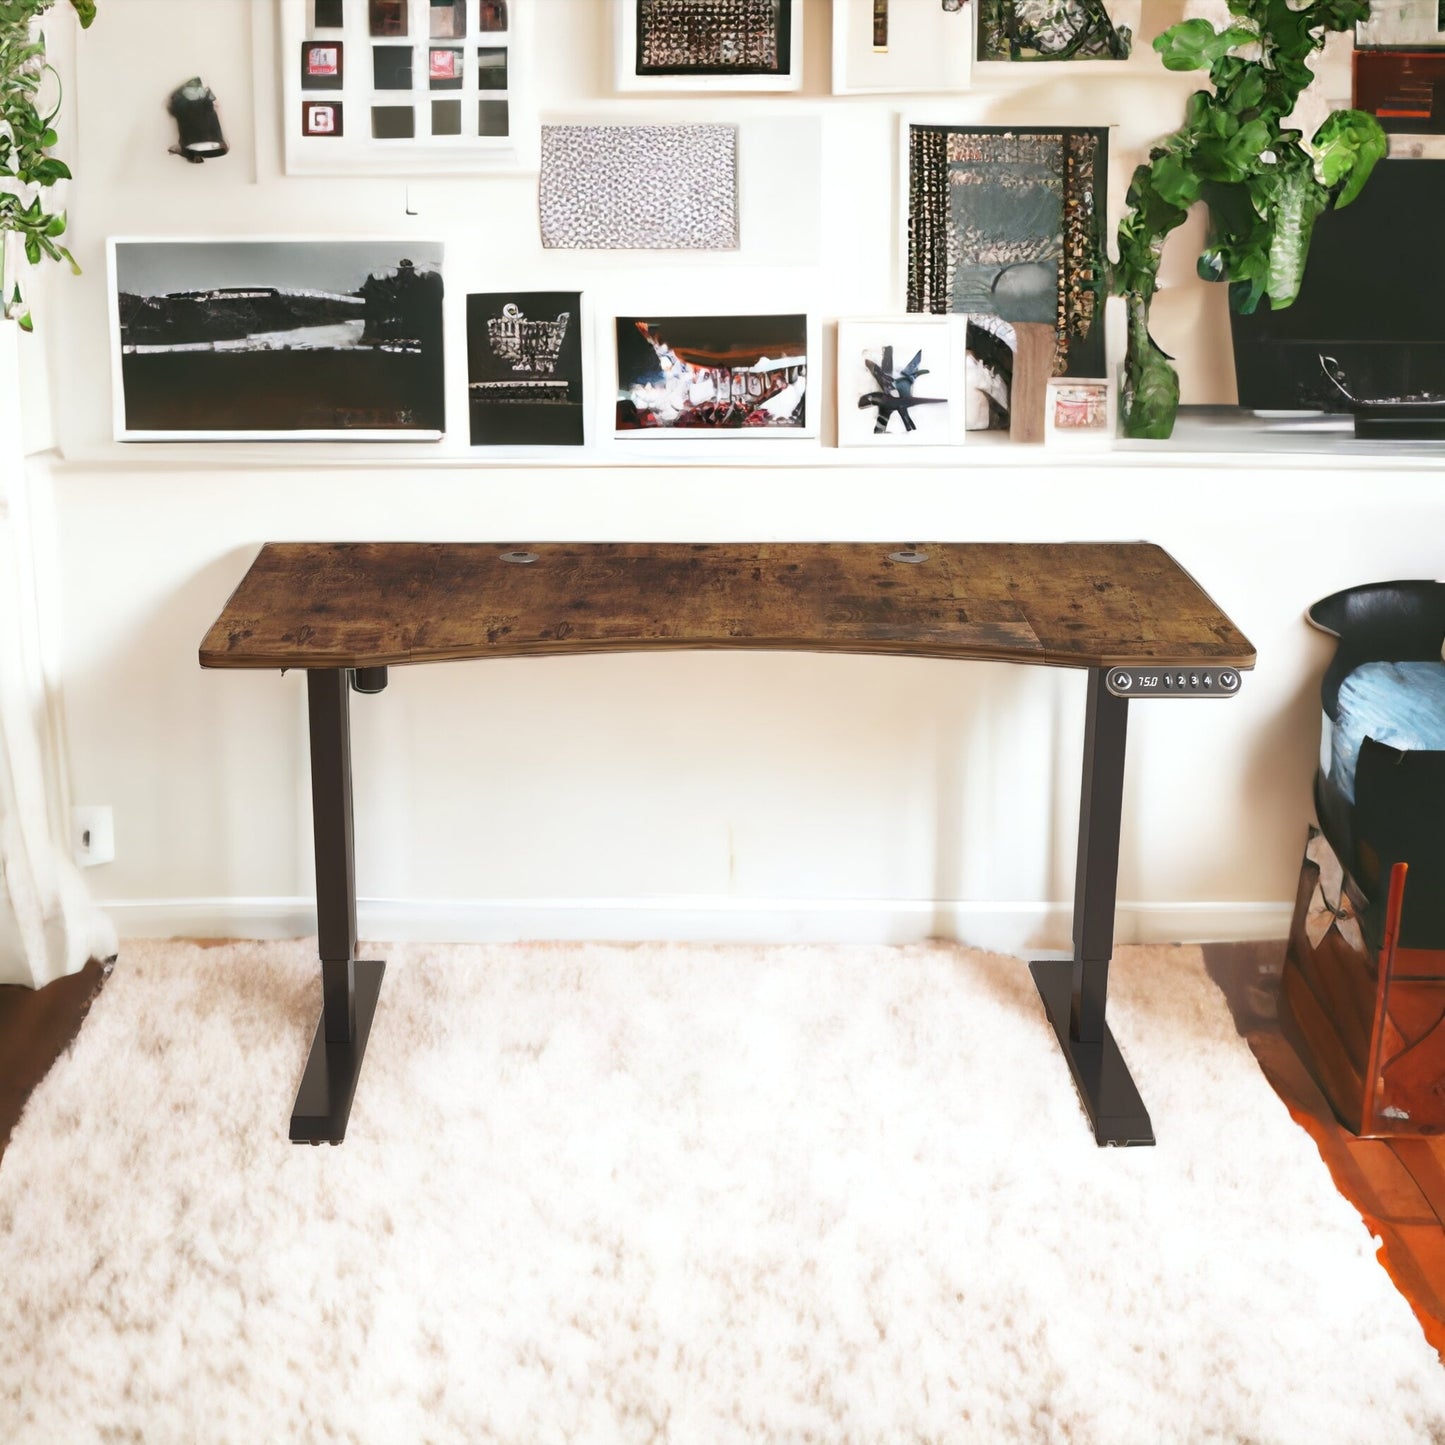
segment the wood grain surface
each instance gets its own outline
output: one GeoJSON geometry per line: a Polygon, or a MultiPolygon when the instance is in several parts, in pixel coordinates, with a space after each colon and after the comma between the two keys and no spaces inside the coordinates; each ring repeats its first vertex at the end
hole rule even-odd
{"type": "Polygon", "coordinates": [[[704,648],[793,650],[1006,660],[1077,667],[1129,664],[1254,666],[1254,648],[1169,554],[1149,543],[873,543],[680,544],[367,542],[266,544],[200,645],[200,664],[219,668],[324,668],[377,666],[471,658],[704,648]],[[921,554],[919,561],[895,561],[898,552],[921,554]]]}

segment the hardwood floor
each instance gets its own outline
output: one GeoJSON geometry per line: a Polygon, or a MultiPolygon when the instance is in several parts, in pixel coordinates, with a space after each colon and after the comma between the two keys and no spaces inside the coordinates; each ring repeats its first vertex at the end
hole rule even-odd
{"type": "Polygon", "coordinates": [[[110,970],[93,959],[82,971],[37,990],[14,985],[0,985],[0,1165],[13,1130],[32,1091],[74,1039],[110,970]]]}
{"type": "Polygon", "coordinates": [[[1427,1337],[1445,1362],[1445,1137],[1382,1140],[1357,1138],[1336,1121],[1327,1100],[1279,1028],[1277,1009],[1286,944],[1281,942],[1205,946],[1203,950],[1209,973],[1225,994],[1239,1032],[1247,1039],[1264,1073],[1298,1124],[1312,1137],[1340,1192],[1357,1208],[1369,1229],[1382,1241],[1378,1253],[1382,1264],[1414,1309],[1427,1337]]]}
{"type": "MultiPolygon", "coordinates": [[[[1311,1136],[1342,1194],[1354,1204],[1372,1232],[1381,1239],[1380,1260],[1419,1318],[1429,1340],[1445,1361],[1445,1138],[1362,1140],[1349,1133],[1334,1118],[1327,1101],[1280,1030],[1276,1013],[1285,945],[1280,942],[1209,945],[1203,950],[1208,971],[1224,994],[1239,1032],[1247,1039],[1263,1071],[1298,1124],[1311,1136]]],[[[77,1034],[105,979],[107,970],[93,961],[81,973],[37,991],[0,985],[0,1169],[6,1144],[30,1093],[77,1034]]]]}

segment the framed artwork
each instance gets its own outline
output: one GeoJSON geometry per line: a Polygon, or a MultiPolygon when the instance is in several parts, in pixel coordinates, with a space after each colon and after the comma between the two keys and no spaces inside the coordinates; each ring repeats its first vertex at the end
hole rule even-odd
{"type": "Polygon", "coordinates": [[[534,0],[280,0],[282,53],[290,58],[283,71],[285,168],[290,175],[418,175],[519,169],[536,155],[525,78],[534,0]]]}
{"type": "Polygon", "coordinates": [[[1055,62],[1121,62],[1130,59],[1140,19],[1141,0],[972,0],[976,8],[976,59],[982,63],[1055,62]]]}
{"type": "Polygon", "coordinates": [[[1356,47],[1393,47],[1411,49],[1445,47],[1445,7],[1440,0],[1372,0],[1369,19],[1358,23],[1355,28],[1356,47]]]}
{"type": "Polygon", "coordinates": [[[1074,380],[1067,378],[1054,378],[1049,382],[1046,418],[1046,442],[1063,447],[1109,447],[1115,431],[1114,388],[1106,379],[1074,380]]]}
{"type": "Polygon", "coordinates": [[[664,90],[793,91],[801,88],[803,0],[615,0],[615,82],[617,90],[664,90]]]}
{"type": "Polygon", "coordinates": [[[618,437],[809,436],[817,433],[808,398],[809,326],[806,314],[749,316],[621,317],[616,318],[616,396],[615,433],[618,437]]]}
{"type": "Polygon", "coordinates": [[[731,125],[550,125],[542,127],[539,199],[542,245],[547,248],[699,250],[729,250],[738,248],[737,130],[731,125]]]}
{"type": "Polygon", "coordinates": [[[468,294],[467,298],[468,382],[470,441],[472,446],[582,446],[584,442],[583,316],[580,292],[510,292],[468,294]]]}
{"type": "Polygon", "coordinates": [[[272,240],[163,240],[116,238],[109,243],[114,421],[116,440],[352,439],[436,440],[445,431],[442,246],[432,241],[272,240]]]}
{"type": "Polygon", "coordinates": [[[833,0],[832,91],[836,94],[963,90],[969,87],[974,41],[973,12],[967,0],[833,0]]]}
{"type": "Polygon", "coordinates": [[[1353,56],[1353,106],[1374,116],[1386,132],[1427,135],[1445,133],[1445,49],[1423,50],[1357,49],[1353,56]]]}
{"type": "Polygon", "coordinates": [[[902,129],[903,220],[906,309],[911,312],[993,317],[1013,325],[1051,325],[1055,332],[1054,375],[1101,377],[1106,374],[1103,319],[1108,132],[1104,129],[1017,128],[922,124],[905,119],[902,129]]]}
{"type": "Polygon", "coordinates": [[[963,345],[964,318],[903,316],[873,319],[840,319],[838,323],[838,445],[906,446],[953,445],[962,441],[965,428],[963,345]]]}

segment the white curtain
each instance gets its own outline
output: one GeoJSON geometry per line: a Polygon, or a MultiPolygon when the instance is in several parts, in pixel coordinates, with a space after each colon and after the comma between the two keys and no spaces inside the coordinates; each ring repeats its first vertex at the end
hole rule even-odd
{"type": "Polygon", "coordinates": [[[23,439],[18,326],[0,319],[0,982],[40,987],[55,978],[80,970],[91,957],[104,959],[116,954],[115,927],[93,904],[68,847],[68,800],[58,736],[56,694],[45,674],[35,560],[36,530],[32,525],[30,477],[23,439]]]}

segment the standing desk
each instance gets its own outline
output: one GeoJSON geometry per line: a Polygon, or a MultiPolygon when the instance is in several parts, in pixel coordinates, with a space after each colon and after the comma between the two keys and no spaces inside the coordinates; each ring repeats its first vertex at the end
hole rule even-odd
{"type": "Polygon", "coordinates": [[[1083,669],[1088,676],[1072,960],[1033,962],[1030,970],[1100,1144],[1152,1144],[1153,1126],[1106,1021],[1108,968],[1112,954],[1128,707],[1132,698],[1229,699],[1256,658],[1250,642],[1166,551],[1149,543],[994,543],[538,544],[372,542],[265,544],[199,648],[202,667],[306,671],[323,1006],[290,1121],[293,1142],[342,1141],[383,979],[383,961],[358,960],[348,693],[380,693],[392,666],[501,657],[714,648],[854,653],[1004,662],[1083,669]]]}

